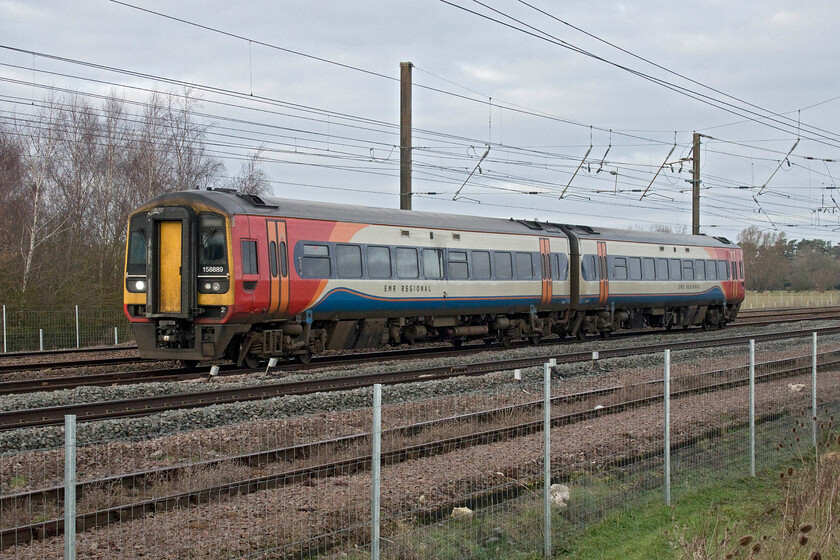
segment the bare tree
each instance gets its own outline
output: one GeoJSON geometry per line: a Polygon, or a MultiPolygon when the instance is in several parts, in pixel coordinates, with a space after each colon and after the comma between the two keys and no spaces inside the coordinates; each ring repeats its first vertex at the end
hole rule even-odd
{"type": "Polygon", "coordinates": [[[17,200],[21,195],[26,174],[23,157],[23,148],[17,136],[8,128],[0,124],[0,200],[5,201],[0,206],[0,296],[4,302],[10,300],[9,295],[17,281],[17,271],[22,269],[20,252],[13,249],[20,243],[22,220],[20,214],[20,206],[17,200]]]}
{"type": "Polygon", "coordinates": [[[790,272],[790,264],[786,256],[787,248],[787,240],[784,232],[763,232],[756,226],[750,226],[739,234],[737,241],[743,250],[747,289],[761,291],[784,288],[790,272]]]}
{"type": "Polygon", "coordinates": [[[134,128],[131,140],[127,149],[129,153],[126,158],[124,171],[125,190],[121,198],[125,206],[122,211],[127,214],[130,210],[153,197],[175,188],[171,179],[171,163],[167,155],[169,136],[166,121],[166,106],[160,93],[154,92],[146,104],[139,125],[134,128]]]}
{"type": "Polygon", "coordinates": [[[198,122],[193,116],[198,100],[188,88],[182,95],[170,94],[167,98],[165,121],[169,131],[169,145],[173,159],[173,173],[172,178],[177,190],[191,190],[206,189],[218,181],[225,168],[220,162],[208,156],[205,143],[205,135],[210,125],[198,122]]]}
{"type": "MultiPolygon", "coordinates": [[[[0,291],[16,293],[22,305],[31,300],[51,304],[63,302],[115,302],[120,299],[127,215],[136,207],[161,193],[182,189],[203,189],[222,181],[224,166],[207,152],[206,135],[209,126],[195,115],[196,98],[188,91],[181,95],[153,94],[139,116],[131,114],[125,101],[113,94],[98,107],[81,97],[45,99],[36,113],[16,116],[8,126],[0,128],[0,265],[0,291]]],[[[260,152],[253,153],[237,178],[245,191],[258,194],[269,191],[267,174],[259,167],[260,152]]]]}
{"type": "Polygon", "coordinates": [[[686,225],[666,224],[655,224],[649,227],[649,231],[664,233],[687,234],[691,233],[690,231],[690,227],[686,225]]]}
{"type": "Polygon", "coordinates": [[[259,166],[262,150],[255,150],[242,164],[239,174],[230,180],[228,187],[243,193],[260,196],[270,194],[272,191],[268,174],[259,166]]]}
{"type": "Polygon", "coordinates": [[[59,102],[54,98],[48,98],[45,102],[44,107],[36,113],[37,120],[33,120],[16,117],[14,121],[15,132],[21,142],[25,176],[18,202],[20,209],[22,230],[19,238],[23,267],[21,279],[21,297],[25,302],[27,289],[30,283],[36,251],[45,242],[65,230],[65,221],[60,213],[55,212],[54,198],[50,188],[49,181],[51,170],[55,163],[54,159],[60,136],[62,113],[59,102]]]}
{"type": "Polygon", "coordinates": [[[793,290],[808,290],[815,289],[822,292],[840,283],[840,267],[835,258],[830,252],[830,244],[820,240],[803,240],[797,243],[792,243],[795,247],[795,255],[793,256],[790,281],[793,290]]]}

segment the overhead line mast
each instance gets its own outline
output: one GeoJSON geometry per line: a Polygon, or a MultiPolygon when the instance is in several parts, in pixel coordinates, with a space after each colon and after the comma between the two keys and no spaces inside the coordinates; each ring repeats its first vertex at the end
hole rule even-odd
{"type": "Polygon", "coordinates": [[[400,210],[412,210],[412,186],[411,182],[412,146],[412,133],[411,129],[412,111],[412,100],[411,96],[412,80],[411,71],[413,66],[412,62],[401,62],[400,99],[400,210]]]}
{"type": "Polygon", "coordinates": [[[690,182],[692,183],[692,235],[700,235],[700,142],[701,134],[694,132],[693,137],[693,153],[692,178],[690,182]]]}

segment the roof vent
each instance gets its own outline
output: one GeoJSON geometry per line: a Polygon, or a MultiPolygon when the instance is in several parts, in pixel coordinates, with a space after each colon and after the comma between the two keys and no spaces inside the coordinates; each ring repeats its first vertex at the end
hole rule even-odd
{"type": "Polygon", "coordinates": [[[526,226],[530,229],[535,230],[544,230],[541,224],[535,220],[518,219],[516,221],[526,226]]]}
{"type": "Polygon", "coordinates": [[[249,202],[251,205],[264,208],[277,208],[277,205],[267,203],[263,199],[256,195],[249,194],[243,193],[236,193],[239,197],[249,202]]]}
{"type": "Polygon", "coordinates": [[[595,231],[592,227],[583,225],[572,225],[574,226],[570,226],[575,229],[591,235],[600,235],[600,232],[595,231]]]}

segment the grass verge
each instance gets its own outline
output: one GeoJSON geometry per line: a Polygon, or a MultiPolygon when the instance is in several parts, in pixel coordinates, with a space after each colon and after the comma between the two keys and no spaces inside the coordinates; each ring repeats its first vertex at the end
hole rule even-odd
{"type": "Polygon", "coordinates": [[[767,473],[762,476],[725,482],[695,491],[682,493],[673,499],[671,508],[652,498],[632,509],[612,513],[562,543],[554,558],[647,560],[651,559],[692,557],[684,554],[684,549],[702,546],[699,540],[736,534],[738,539],[744,531],[763,534],[770,532],[778,522],[775,518],[785,495],[785,488],[774,475],[767,473]]]}

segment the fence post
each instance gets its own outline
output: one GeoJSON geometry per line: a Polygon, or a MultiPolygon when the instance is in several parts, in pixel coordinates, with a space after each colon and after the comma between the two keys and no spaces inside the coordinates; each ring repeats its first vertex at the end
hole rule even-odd
{"type": "Polygon", "coordinates": [[[749,343],[749,411],[750,433],[750,475],[755,477],[755,464],[756,460],[755,451],[755,342],[752,338],[749,343]]]}
{"type": "Polygon", "coordinates": [[[40,351],[44,351],[44,346],[43,329],[39,329],[39,347],[40,351]]]}
{"type": "Polygon", "coordinates": [[[671,497],[670,480],[671,476],[670,451],[670,349],[664,350],[664,386],[663,390],[664,402],[664,499],[667,506],[671,506],[671,497]]]}
{"type": "Polygon", "coordinates": [[[7,306],[3,305],[3,352],[6,353],[7,351],[7,338],[6,317],[6,307],[7,306]]]}
{"type": "Polygon", "coordinates": [[[373,389],[373,409],[372,432],[372,448],[371,471],[372,482],[371,499],[371,560],[379,560],[380,554],[379,546],[380,536],[380,502],[381,448],[381,384],[374,384],[373,389]]]}
{"type": "Polygon", "coordinates": [[[65,469],[64,492],[64,560],[75,560],[76,514],[76,415],[65,415],[65,469]]]}
{"type": "Polygon", "coordinates": [[[76,336],[76,347],[79,348],[80,346],[80,339],[79,316],[79,307],[77,304],[75,307],[75,314],[76,336]]]}
{"type": "Polygon", "coordinates": [[[551,475],[550,455],[551,403],[551,382],[550,377],[551,371],[551,367],[550,363],[544,363],[543,373],[544,389],[543,419],[544,423],[544,558],[551,558],[551,510],[550,497],[551,475]]]}
{"type": "Polygon", "coordinates": [[[818,352],[817,333],[813,332],[812,353],[812,422],[812,442],[816,449],[817,443],[817,356],[818,352]]]}
{"type": "Polygon", "coordinates": [[[115,346],[118,346],[119,344],[118,332],[118,328],[116,325],[114,328],[114,334],[115,346]]]}

